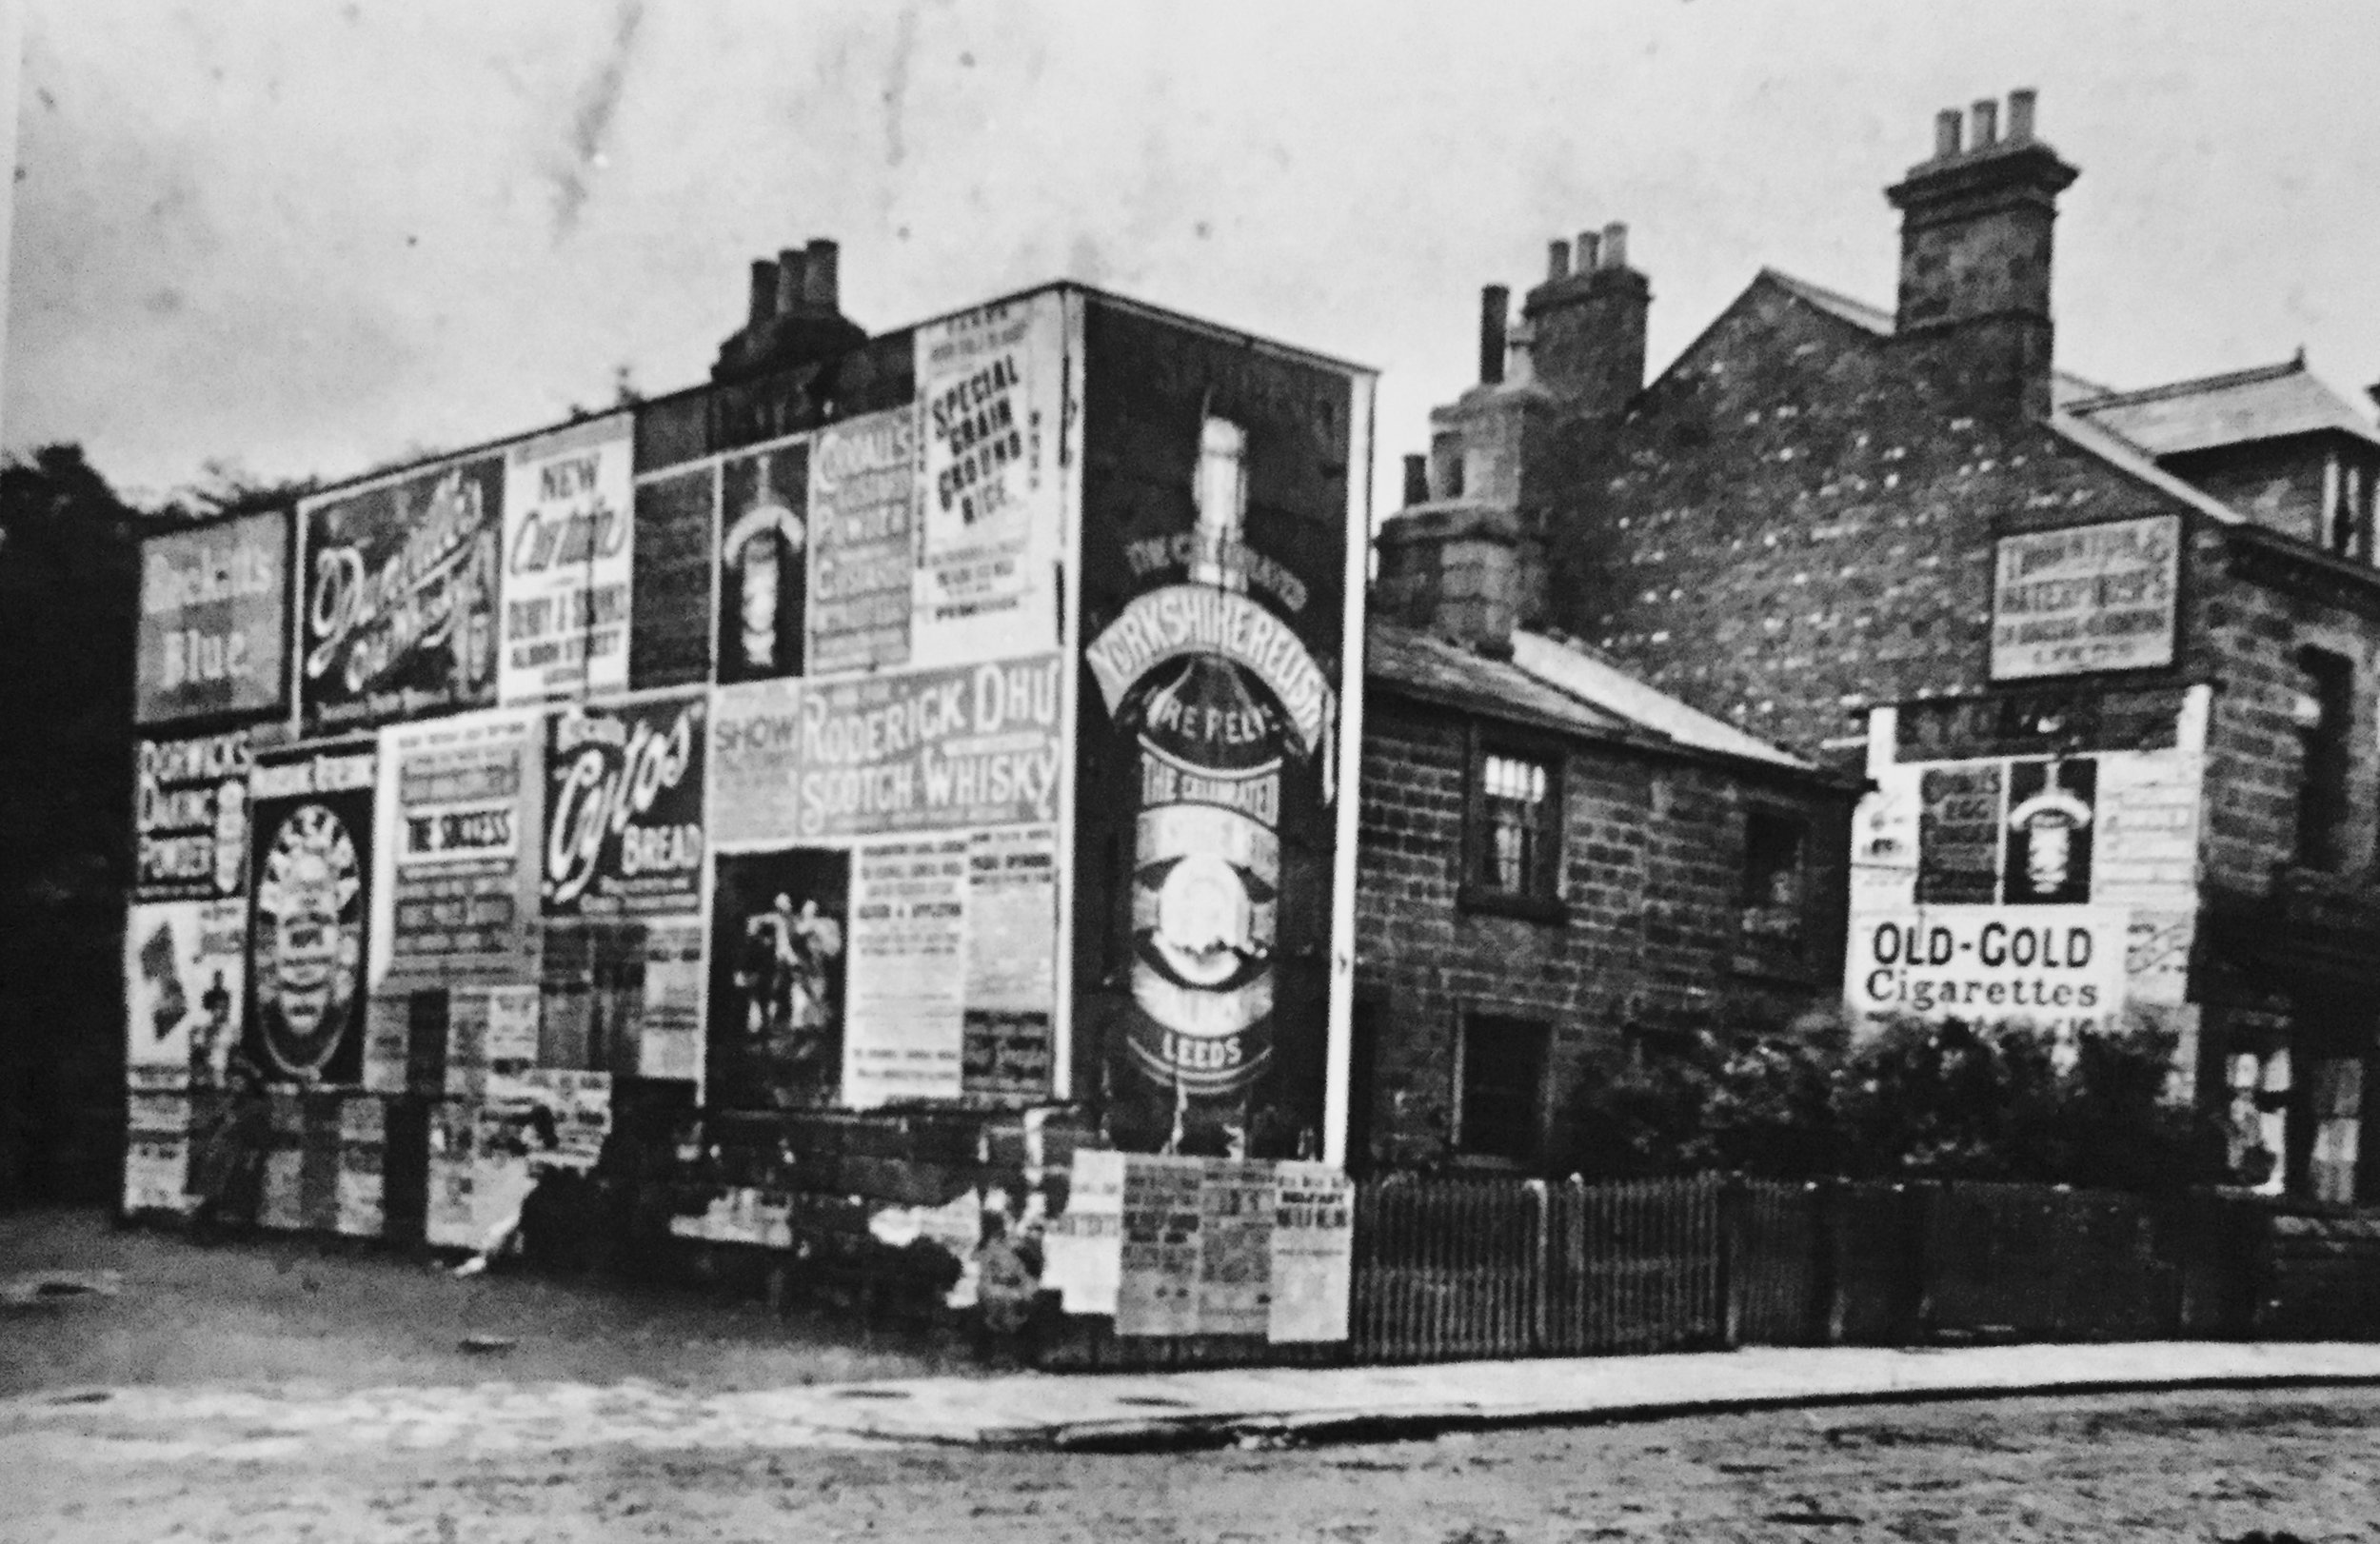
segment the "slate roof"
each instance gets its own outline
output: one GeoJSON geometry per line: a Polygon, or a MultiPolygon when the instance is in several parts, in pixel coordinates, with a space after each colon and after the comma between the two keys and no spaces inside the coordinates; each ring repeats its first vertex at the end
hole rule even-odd
{"type": "MultiPolygon", "coordinates": [[[[1760,277],[1807,304],[1882,338],[1894,335],[1896,325],[1894,313],[1770,267],[1761,269],[1760,277]]],[[[2053,370],[2053,405],[2063,409],[2073,404],[2108,395],[2110,388],[2063,370],[2053,370]]]]}
{"type": "Polygon", "coordinates": [[[1396,623],[1372,619],[1367,633],[1366,679],[1411,698],[1562,732],[1578,738],[1663,749],[1714,753],[1801,771],[1815,770],[1812,764],[1701,713],[1630,676],[1581,647],[1525,631],[1516,633],[1513,660],[1492,659],[1396,623]]]}
{"type": "Polygon", "coordinates": [[[2282,364],[2075,402],[2068,409],[2158,457],[2225,445],[2325,431],[2339,432],[2377,445],[2380,436],[2355,406],[2308,371],[2302,355],[2282,364]]]}

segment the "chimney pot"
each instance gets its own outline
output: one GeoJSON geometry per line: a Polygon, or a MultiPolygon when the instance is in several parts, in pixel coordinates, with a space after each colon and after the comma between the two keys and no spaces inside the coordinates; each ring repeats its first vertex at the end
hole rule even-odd
{"type": "Polygon", "coordinates": [[[785,248],[778,253],[775,312],[780,315],[791,315],[802,301],[805,285],[806,257],[802,248],[785,248]]]}
{"type": "Polygon", "coordinates": [[[839,248],[837,243],[829,239],[816,239],[807,243],[803,299],[808,304],[833,313],[839,309],[839,248]]]}
{"type": "Polygon", "coordinates": [[[748,324],[754,326],[765,323],[774,313],[778,280],[776,264],[768,259],[759,259],[750,264],[750,295],[748,324]]]}
{"type": "Polygon", "coordinates": [[[1577,238],[1575,249],[1575,271],[1582,274],[1594,271],[1599,265],[1600,234],[1593,230],[1580,231],[1577,238]]]}
{"type": "Polygon", "coordinates": [[[2032,89],[2018,89],[2010,93],[2008,107],[2007,139],[2013,144],[2029,143],[2033,135],[2037,92],[2032,89]]]}
{"type": "Polygon", "coordinates": [[[1602,231],[1600,267],[1612,269],[1621,269],[1627,267],[1626,242],[1627,238],[1626,224],[1615,222],[1607,225],[1602,231]]]}
{"type": "Polygon", "coordinates": [[[1557,239],[1549,243],[1548,282],[1555,282],[1565,278],[1570,270],[1571,246],[1566,240],[1557,239]]]}
{"type": "Polygon", "coordinates": [[[1482,384],[1494,385],[1502,383],[1507,346],[1506,335],[1509,306],[1509,290],[1505,286],[1493,285],[1482,287],[1481,298],[1479,347],[1480,380],[1482,384]]]}
{"type": "Polygon", "coordinates": [[[1406,454],[1403,458],[1403,505],[1408,508],[1429,502],[1428,459],[1425,454],[1406,454]]]}
{"type": "Polygon", "coordinates": [[[1997,124],[1998,103],[1993,99],[1982,99],[1973,104],[1972,112],[1973,129],[1972,148],[1978,151],[1990,148],[1998,142],[1997,124]]]}
{"type": "Polygon", "coordinates": [[[1955,109],[1942,110],[1936,114],[1934,158],[1948,159],[1959,155],[1961,148],[1962,116],[1955,109]]]}

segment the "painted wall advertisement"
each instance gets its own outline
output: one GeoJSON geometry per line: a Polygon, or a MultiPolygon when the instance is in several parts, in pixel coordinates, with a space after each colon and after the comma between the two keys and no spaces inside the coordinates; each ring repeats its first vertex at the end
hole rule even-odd
{"type": "Polygon", "coordinates": [[[2108,524],[2000,537],[1996,543],[1991,679],[2018,680],[2168,665],[2174,657],[2182,522],[2178,516],[2156,516],[2108,524]]]}
{"type": "Polygon", "coordinates": [[[299,694],[304,724],[310,730],[353,726],[495,703],[498,670],[505,458],[494,455],[424,470],[359,491],[329,496],[300,506],[305,546],[299,694]]]}
{"type": "Polygon", "coordinates": [[[140,901],[224,898],[244,894],[248,864],[250,736],[245,728],[213,735],[136,742],[134,899],[140,901]]]}
{"type": "Polygon", "coordinates": [[[633,537],[632,417],[618,413],[515,445],[506,453],[503,603],[498,695],[508,703],[622,690],[627,686],[633,537]]]}
{"type": "Polygon", "coordinates": [[[571,708],[553,718],[546,777],[542,909],[547,917],[691,915],[699,912],[704,850],[704,803],[708,693],[692,692],[613,705],[571,708]]]}
{"type": "Polygon", "coordinates": [[[816,437],[809,464],[809,502],[808,672],[812,676],[898,667],[909,663],[919,497],[919,439],[915,407],[905,407],[823,427],[816,437]]]}
{"type": "Polygon", "coordinates": [[[534,711],[492,710],[382,730],[377,826],[382,835],[375,879],[373,984],[536,980],[539,946],[539,846],[545,777],[545,722],[534,711]]]}
{"type": "Polygon", "coordinates": [[[1134,447],[1131,462],[1085,484],[1083,522],[1083,662],[1075,862],[1077,940],[1106,939],[1107,950],[1077,947],[1076,1022],[1100,1022],[1108,1054],[1109,1119],[1120,1146],[1294,1158],[1316,1151],[1321,1135],[1337,818],[1339,698],[1353,386],[1345,375],[1290,359],[1247,353],[1095,302],[1086,315],[1085,438],[1134,447]],[[1121,974],[1085,964],[1111,951],[1129,957],[1121,974]]]}
{"type": "Polygon", "coordinates": [[[307,747],[259,758],[250,781],[253,820],[248,1007],[243,1045],[270,1078],[314,1085],[357,1082],[361,1070],[377,754],[369,743],[307,747]]]}
{"type": "Polygon", "coordinates": [[[1060,753],[1060,656],[1046,653],[997,663],[896,672],[827,682],[771,682],[720,691],[714,737],[714,840],[724,849],[800,842],[841,842],[866,836],[1041,822],[1055,820],[1060,753]]]}
{"type": "Polygon", "coordinates": [[[126,938],[126,978],[128,984],[127,1056],[129,1083],[136,1088],[222,1087],[228,1057],[237,1039],[245,992],[248,935],[247,907],[233,900],[135,904],[129,911],[126,938]]]}
{"type": "Polygon", "coordinates": [[[2067,1032],[2114,1027],[2127,1005],[2180,1005],[2194,927],[2201,759],[2190,751],[2167,749],[1882,766],[1856,817],[1847,1000],[1858,1015],[2031,1021],[2067,1032]]]}
{"type": "Polygon", "coordinates": [[[141,609],[137,636],[135,723],[150,724],[207,714],[271,710],[286,705],[288,685],[287,580],[290,521],[286,513],[272,512],[150,538],[142,544],[141,609]]]}
{"type": "Polygon", "coordinates": [[[915,347],[923,445],[918,479],[921,531],[911,659],[918,663],[942,664],[1052,646],[1058,642],[1055,568],[1063,498],[1060,449],[1066,371],[1062,298],[1046,294],[984,307],[917,328],[915,347]]]}

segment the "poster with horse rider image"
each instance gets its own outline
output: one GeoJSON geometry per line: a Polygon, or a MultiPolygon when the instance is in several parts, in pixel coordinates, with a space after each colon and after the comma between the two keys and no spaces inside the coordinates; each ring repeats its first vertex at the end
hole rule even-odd
{"type": "Polygon", "coordinates": [[[274,1082],[337,1086],[361,1080],[378,751],[369,741],[299,747],[258,758],[251,778],[252,827],[247,1014],[242,1045],[249,1059],[274,1082]]]}
{"type": "Polygon", "coordinates": [[[842,1076],[851,854],[843,850],[788,849],[721,856],[717,861],[712,898],[706,1091],[709,1102],[724,1108],[782,1109],[836,1103],[842,1076]]]}

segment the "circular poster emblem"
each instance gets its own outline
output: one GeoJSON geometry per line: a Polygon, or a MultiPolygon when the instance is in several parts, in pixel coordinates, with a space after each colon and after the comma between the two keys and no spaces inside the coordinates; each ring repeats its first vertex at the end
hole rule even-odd
{"type": "Polygon", "coordinates": [[[328,807],[311,803],[299,806],[282,821],[268,850],[257,893],[253,969],[264,1048],[279,1071],[307,1081],[319,1079],[342,1042],[352,1017],[362,945],[360,865],[354,843],[344,822],[328,807]]]}

